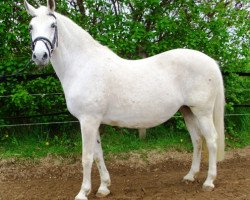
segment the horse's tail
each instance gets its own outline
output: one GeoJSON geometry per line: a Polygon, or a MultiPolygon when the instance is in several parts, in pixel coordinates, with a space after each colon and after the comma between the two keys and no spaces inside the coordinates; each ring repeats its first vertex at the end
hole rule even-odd
{"type": "Polygon", "coordinates": [[[215,102],[213,114],[213,118],[215,127],[217,132],[217,161],[221,161],[224,159],[225,149],[225,144],[224,125],[224,108],[225,104],[224,87],[222,77],[221,75],[221,80],[219,85],[218,86],[218,91],[217,96],[215,102]]]}

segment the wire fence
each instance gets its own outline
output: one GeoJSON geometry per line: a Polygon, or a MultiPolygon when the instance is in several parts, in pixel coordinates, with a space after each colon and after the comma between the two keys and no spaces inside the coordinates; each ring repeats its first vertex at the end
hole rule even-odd
{"type": "MultiPolygon", "coordinates": [[[[1,125],[0,124],[0,128],[4,128],[17,127],[28,126],[32,126],[49,125],[55,125],[66,124],[79,123],[79,121],[77,120],[73,120],[71,121],[59,121],[49,122],[35,123],[31,123],[17,124],[1,125]]],[[[225,114],[225,117],[238,116],[250,116],[250,113],[243,113],[245,114],[239,113],[235,113],[233,114],[225,114]]],[[[173,116],[173,118],[182,118],[182,116],[173,116]]]]}
{"type": "MultiPolygon", "coordinates": [[[[65,95],[62,93],[39,93],[37,94],[28,94],[31,96],[38,96],[42,97],[49,96],[54,96],[65,95]]],[[[11,95],[4,95],[0,96],[0,98],[9,98],[13,97],[13,94],[9,94],[11,95]]]]}
{"type": "MultiPolygon", "coordinates": [[[[38,93],[36,94],[29,94],[29,96],[38,96],[42,97],[49,96],[61,96],[59,95],[63,96],[65,94],[63,93],[38,93]]],[[[237,89],[235,90],[226,90],[226,92],[250,92],[250,89],[237,89]]],[[[0,98],[9,98],[13,97],[13,94],[8,94],[10,95],[0,95],[0,98]]]]}
{"type": "MultiPolygon", "coordinates": [[[[16,73],[18,74],[4,75],[0,75],[0,83],[2,82],[6,82],[11,81],[12,77],[18,80],[32,80],[38,78],[56,77],[55,73],[32,74],[22,74],[16,73]]],[[[54,121],[50,122],[32,123],[14,124],[0,125],[0,128],[14,127],[29,126],[51,125],[62,124],[78,123],[79,122],[75,120],[70,120],[72,121],[54,121]]],[[[18,116],[4,117],[1,119],[8,119],[6,120],[16,119],[20,119],[35,118],[53,116],[70,116],[70,112],[61,111],[63,112],[50,113],[33,115],[29,116],[18,116]]],[[[39,96],[43,98],[43,97],[50,96],[62,96],[65,94],[60,92],[58,93],[46,93],[28,94],[31,96],[39,96]]],[[[250,113],[233,113],[229,114],[225,114],[225,117],[238,116],[250,116],[250,113]]],[[[240,89],[238,90],[226,90],[226,92],[250,92],[250,89],[240,89]]],[[[250,76],[250,72],[232,72],[240,76],[250,76]]],[[[234,107],[250,107],[250,104],[235,104],[234,107]]],[[[14,97],[12,96],[14,95],[10,94],[8,95],[4,95],[0,96],[0,98],[4,99],[14,97]]],[[[230,74],[229,72],[224,72],[223,75],[226,76],[230,74]]],[[[182,118],[182,116],[173,116],[173,118],[182,118]]]]}
{"type": "MultiPolygon", "coordinates": [[[[53,73],[48,73],[32,74],[28,73],[24,74],[19,74],[21,73],[19,72],[24,70],[22,69],[18,72],[14,74],[6,75],[4,74],[0,75],[0,83],[3,82],[9,82],[12,77],[12,79],[14,78],[18,80],[18,81],[27,80],[32,80],[38,78],[56,77],[56,73],[52,72],[53,73]]],[[[231,74],[236,74],[240,76],[250,76],[250,72],[222,72],[223,77],[224,76],[227,76],[231,74]]]]}
{"type": "Polygon", "coordinates": [[[34,123],[17,124],[4,125],[0,125],[0,128],[17,127],[28,126],[33,126],[48,125],[53,125],[66,124],[75,123],[79,123],[79,121],[75,121],[77,120],[73,121],[63,121],[59,122],[61,121],[50,122],[34,123]]]}

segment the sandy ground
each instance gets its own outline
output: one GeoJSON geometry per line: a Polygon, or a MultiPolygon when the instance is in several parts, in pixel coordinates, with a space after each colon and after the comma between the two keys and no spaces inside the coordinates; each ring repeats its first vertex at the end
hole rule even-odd
{"type": "MultiPolygon", "coordinates": [[[[114,156],[109,156],[106,163],[110,173],[112,182],[111,188],[111,194],[102,200],[141,200],[165,200],[169,199],[174,200],[201,200],[206,199],[221,200],[225,199],[230,200],[250,200],[250,147],[242,149],[227,152],[225,161],[218,164],[218,176],[215,183],[216,187],[213,192],[204,192],[202,189],[202,184],[206,178],[207,164],[203,161],[201,172],[194,183],[188,184],[181,182],[183,176],[187,173],[191,163],[191,154],[187,153],[171,151],[167,152],[160,152],[154,151],[150,152],[138,153],[122,154],[114,156]]],[[[16,159],[4,160],[0,160],[0,200],[72,200],[78,192],[81,184],[82,175],[82,171],[80,158],[62,158],[49,156],[38,161],[21,161],[16,159]]],[[[93,179],[92,181],[93,187],[89,199],[96,199],[95,194],[99,185],[99,176],[94,165],[92,175],[93,179]]]]}

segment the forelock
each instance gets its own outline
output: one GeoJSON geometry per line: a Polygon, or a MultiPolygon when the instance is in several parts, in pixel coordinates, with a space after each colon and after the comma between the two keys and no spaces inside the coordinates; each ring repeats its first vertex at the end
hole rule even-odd
{"type": "Polygon", "coordinates": [[[35,19],[36,23],[38,19],[39,22],[44,20],[47,21],[50,19],[51,18],[51,19],[51,22],[55,17],[54,16],[53,14],[53,16],[54,18],[52,18],[51,17],[52,14],[51,13],[48,8],[44,6],[40,6],[36,11],[35,16],[34,15],[32,20],[34,21],[35,19]]]}
{"type": "Polygon", "coordinates": [[[44,6],[40,6],[37,10],[36,14],[38,15],[36,16],[41,15],[48,15],[49,13],[49,9],[48,8],[44,6]]]}

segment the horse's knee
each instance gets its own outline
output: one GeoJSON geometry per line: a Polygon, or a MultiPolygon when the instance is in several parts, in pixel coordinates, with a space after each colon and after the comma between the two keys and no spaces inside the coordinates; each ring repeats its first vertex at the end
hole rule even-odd
{"type": "Polygon", "coordinates": [[[84,165],[88,165],[93,163],[94,159],[94,155],[92,154],[83,154],[82,157],[82,164],[84,165]]]}

